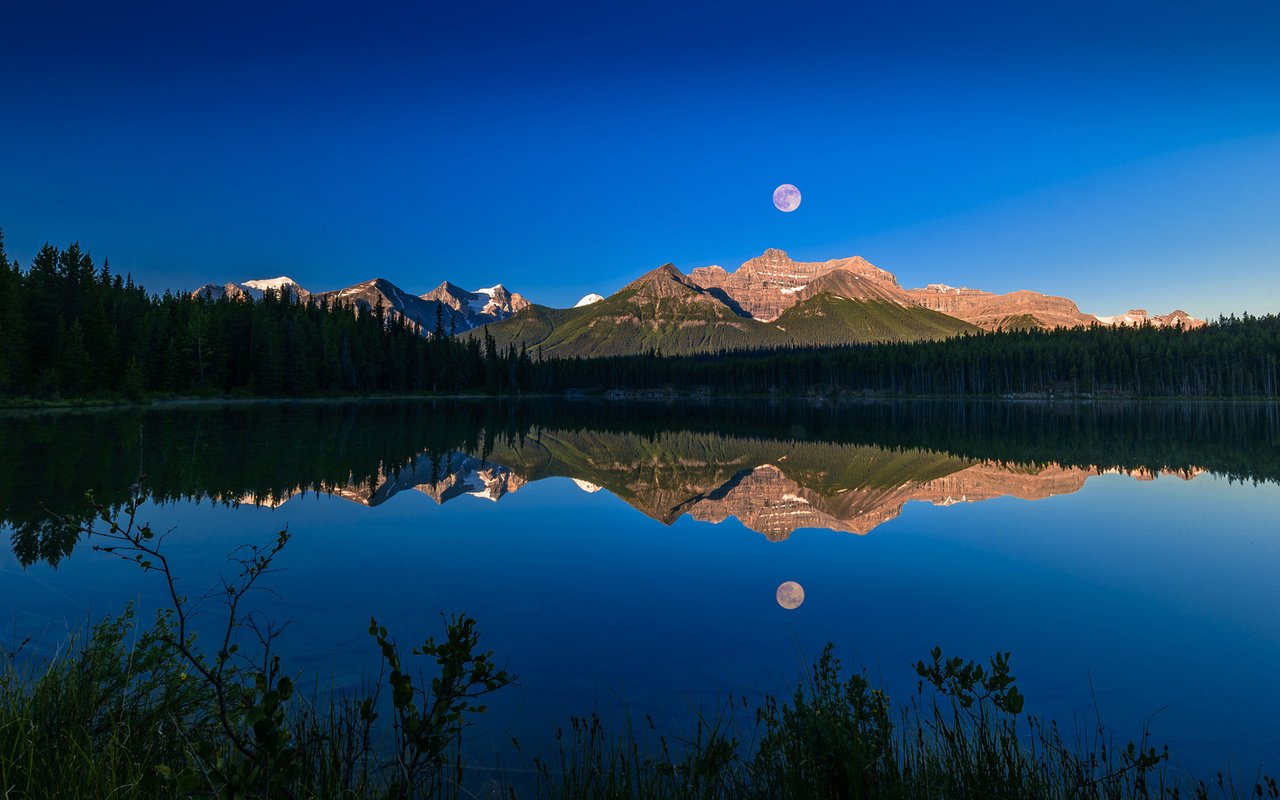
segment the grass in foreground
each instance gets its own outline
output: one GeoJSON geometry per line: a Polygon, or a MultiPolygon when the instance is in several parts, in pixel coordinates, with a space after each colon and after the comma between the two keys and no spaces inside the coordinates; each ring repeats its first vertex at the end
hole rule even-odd
{"type": "MultiPolygon", "coordinates": [[[[451,620],[445,641],[433,645],[439,672],[425,690],[412,686],[384,629],[372,633],[389,658],[391,698],[342,696],[320,703],[299,698],[274,661],[262,672],[237,674],[231,706],[220,707],[217,689],[199,677],[173,645],[168,621],[137,635],[131,613],[101,624],[37,672],[24,671],[11,656],[0,671],[0,798],[390,798],[475,796],[462,768],[461,733],[469,717],[484,710],[455,689],[477,641],[470,620],[451,620]],[[389,707],[391,731],[379,723],[389,707]]],[[[755,711],[755,741],[748,745],[733,737],[729,714],[701,722],[682,739],[652,729],[611,736],[598,716],[575,718],[558,734],[559,752],[549,759],[532,757],[532,780],[487,796],[562,798],[1280,798],[1275,780],[1263,776],[1240,787],[1221,774],[1211,781],[1174,781],[1166,774],[1167,752],[1143,744],[1114,747],[1101,727],[1090,742],[1068,744],[1053,726],[1025,717],[1007,656],[998,654],[986,666],[943,657],[939,650],[915,667],[928,690],[902,708],[858,674],[846,674],[829,645],[788,702],[768,695],[755,711]]]]}

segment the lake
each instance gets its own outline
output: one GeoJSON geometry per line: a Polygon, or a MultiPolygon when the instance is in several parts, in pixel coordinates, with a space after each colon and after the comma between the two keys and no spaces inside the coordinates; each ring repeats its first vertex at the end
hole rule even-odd
{"type": "MultiPolygon", "coordinates": [[[[912,665],[933,647],[974,660],[1008,650],[1030,712],[1090,731],[1097,713],[1122,742],[1149,726],[1154,744],[1169,744],[1178,768],[1206,772],[1280,765],[1280,412],[1275,405],[975,402],[459,401],[259,403],[0,416],[0,510],[11,546],[0,555],[0,645],[32,657],[54,653],[72,631],[134,602],[147,616],[164,601],[161,581],[63,532],[40,507],[81,514],[87,491],[117,507],[144,474],[141,518],[170,533],[166,546],[185,591],[195,597],[215,585],[228,553],[246,542],[268,543],[282,527],[293,534],[254,610],[288,626],[279,646],[287,667],[328,687],[353,687],[379,666],[367,622],[374,615],[407,647],[441,631],[440,613],[465,612],[480,621],[481,641],[520,681],[497,695],[468,740],[479,763],[510,762],[513,736],[527,752],[545,749],[570,715],[600,711],[612,720],[651,718],[666,731],[688,730],[699,711],[714,715],[728,696],[789,693],[826,642],[902,702],[917,688],[912,665]]],[[[206,603],[202,619],[213,625],[218,608],[206,603]]]]}

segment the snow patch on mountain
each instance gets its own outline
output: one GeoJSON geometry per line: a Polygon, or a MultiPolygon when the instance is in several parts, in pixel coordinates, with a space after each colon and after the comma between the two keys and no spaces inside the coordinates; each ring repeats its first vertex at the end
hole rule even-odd
{"type": "Polygon", "coordinates": [[[588,306],[606,299],[602,296],[595,293],[590,293],[579,300],[573,307],[576,308],[588,306]]]}
{"type": "Polygon", "coordinates": [[[281,276],[276,278],[266,279],[261,279],[245,281],[242,285],[251,288],[261,290],[279,290],[285,287],[298,287],[298,283],[291,278],[286,276],[281,276]]]}
{"type": "Polygon", "coordinates": [[[193,292],[192,296],[203,296],[215,301],[228,297],[233,299],[258,301],[263,299],[266,290],[305,299],[311,296],[309,292],[287,276],[268,279],[258,279],[241,282],[231,282],[224,284],[205,284],[193,292]]]}

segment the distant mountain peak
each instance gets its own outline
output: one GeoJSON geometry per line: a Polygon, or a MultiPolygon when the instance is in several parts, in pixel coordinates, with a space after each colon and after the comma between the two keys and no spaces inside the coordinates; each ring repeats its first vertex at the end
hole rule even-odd
{"type": "Polygon", "coordinates": [[[288,294],[304,300],[312,294],[286,275],[274,278],[249,280],[241,282],[230,282],[222,285],[210,283],[202,286],[193,292],[192,296],[203,296],[213,300],[219,300],[225,297],[238,300],[261,300],[267,290],[282,294],[288,294]]]}
{"type": "Polygon", "coordinates": [[[581,298],[573,307],[578,308],[594,304],[605,299],[603,296],[595,293],[589,293],[581,298]]]}
{"type": "Polygon", "coordinates": [[[279,276],[279,277],[267,279],[260,279],[245,281],[242,285],[252,288],[262,290],[280,290],[286,287],[298,287],[299,285],[295,280],[287,276],[279,276]]]}
{"type": "Polygon", "coordinates": [[[1192,316],[1185,311],[1180,309],[1175,310],[1166,315],[1150,315],[1146,309],[1139,308],[1129,310],[1127,314],[1106,316],[1098,315],[1096,319],[1106,325],[1125,326],[1140,326],[1145,324],[1155,327],[1180,327],[1189,329],[1205,325],[1206,321],[1192,316]]]}
{"type": "Polygon", "coordinates": [[[646,273],[623,288],[620,293],[626,293],[630,295],[650,297],[657,296],[695,295],[705,295],[705,290],[671,263],[667,263],[646,273]]]}
{"type": "Polygon", "coordinates": [[[629,286],[634,286],[655,281],[672,281],[683,282],[688,281],[688,277],[671,263],[667,263],[652,269],[644,273],[630,283],[629,286]]]}
{"type": "Polygon", "coordinates": [[[520,295],[509,291],[500,283],[473,291],[468,291],[448,281],[444,281],[433,290],[420,296],[421,300],[431,303],[437,303],[450,309],[446,316],[458,315],[463,324],[460,330],[468,330],[505,319],[529,305],[528,301],[520,295]]]}

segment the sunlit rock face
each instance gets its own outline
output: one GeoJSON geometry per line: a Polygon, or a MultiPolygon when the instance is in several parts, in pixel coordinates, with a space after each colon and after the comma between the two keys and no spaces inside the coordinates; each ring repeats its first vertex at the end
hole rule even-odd
{"type": "Polygon", "coordinates": [[[1146,309],[1132,309],[1125,314],[1112,316],[1103,316],[1097,317],[1102,323],[1119,326],[1134,326],[1149,325],[1153,327],[1180,327],[1186,329],[1193,329],[1207,324],[1205,320],[1195,318],[1182,310],[1176,310],[1166,315],[1150,315],[1146,309]]]}
{"type": "Polygon", "coordinates": [[[501,284],[472,291],[464,290],[446,281],[430,292],[419,296],[424,301],[442,304],[450,313],[445,315],[444,320],[448,325],[455,316],[459,319],[458,330],[468,330],[506,319],[530,304],[521,294],[511,292],[501,284]]]}
{"type": "Polygon", "coordinates": [[[1181,309],[1178,309],[1166,315],[1156,315],[1150,318],[1150,323],[1157,327],[1166,327],[1175,326],[1189,329],[1200,327],[1207,324],[1206,320],[1196,318],[1181,309]]]}
{"type": "Polygon", "coordinates": [[[837,272],[848,273],[843,285],[856,288],[854,299],[884,299],[903,304],[911,303],[892,274],[873,265],[859,256],[819,262],[796,262],[780,249],[768,249],[761,255],[747,261],[731,274],[719,266],[699,267],[691,271],[690,278],[701,287],[722,293],[742,314],[763,321],[773,321],[784,311],[816,292],[817,287],[810,288],[810,284],[822,277],[837,272]]]}
{"type": "Polygon", "coordinates": [[[923,288],[906,290],[910,299],[923,307],[953,316],[990,331],[1037,328],[1076,327],[1095,325],[1133,325],[1150,324],[1156,327],[1177,326],[1189,329],[1205,325],[1205,321],[1192,317],[1184,311],[1178,310],[1166,315],[1148,315],[1144,309],[1135,309],[1122,316],[1098,316],[1082,312],[1073,300],[1026,290],[999,294],[971,288],[949,286],[945,284],[931,284],[923,288]]]}
{"type": "Polygon", "coordinates": [[[714,304],[714,300],[706,295],[704,288],[698,285],[673,265],[669,263],[652,270],[626,286],[619,292],[633,305],[647,305],[646,301],[662,299],[673,299],[689,302],[714,304]]]}
{"type": "Polygon", "coordinates": [[[913,301],[926,308],[953,316],[987,330],[1000,330],[1037,327],[1043,328],[1087,326],[1098,322],[1097,318],[1081,311],[1069,298],[1047,295],[1032,291],[1018,291],[1002,295],[977,289],[952,287],[944,284],[931,284],[925,288],[908,290],[907,294],[913,301]]]}

